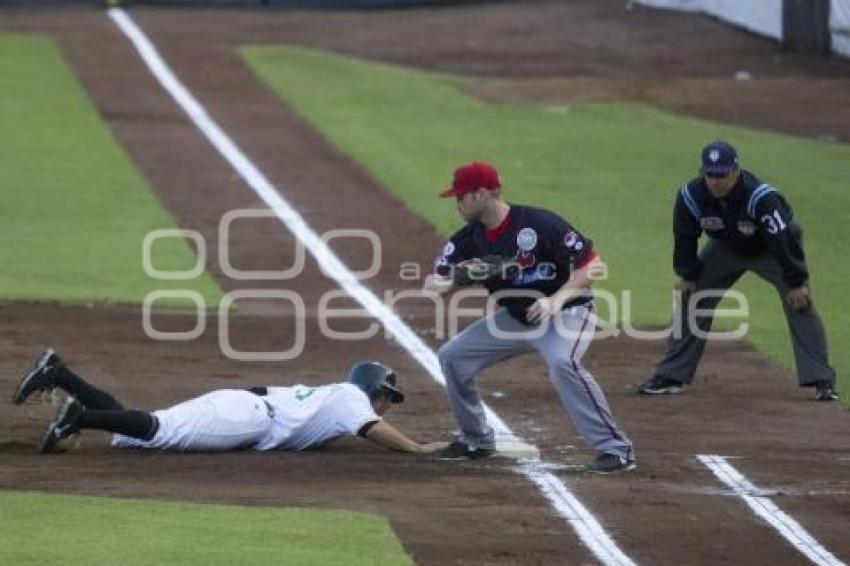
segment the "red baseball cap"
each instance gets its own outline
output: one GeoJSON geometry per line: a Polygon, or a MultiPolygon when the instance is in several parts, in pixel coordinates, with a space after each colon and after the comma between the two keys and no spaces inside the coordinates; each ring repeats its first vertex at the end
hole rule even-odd
{"type": "Polygon", "coordinates": [[[439,193],[439,197],[456,197],[481,188],[492,190],[499,189],[501,186],[499,175],[496,169],[490,165],[483,162],[475,161],[458,167],[454,172],[452,186],[439,193]]]}

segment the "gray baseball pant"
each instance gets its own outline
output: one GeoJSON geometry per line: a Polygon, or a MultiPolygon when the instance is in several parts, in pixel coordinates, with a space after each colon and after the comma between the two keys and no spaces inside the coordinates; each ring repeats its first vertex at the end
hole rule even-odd
{"type": "MultiPolygon", "coordinates": [[[[777,260],[768,252],[751,257],[738,254],[727,245],[711,239],[700,253],[703,270],[696,287],[696,291],[707,290],[726,291],[747,271],[752,271],[773,285],[779,293],[791,336],[799,386],[806,386],[822,380],[835,382],[835,370],[829,365],[826,334],[819,314],[814,305],[802,312],[795,311],[788,306],[784,296],[790,289],[783,279],[781,268],[777,260]]],[[[682,325],[679,338],[674,331],[669,338],[666,353],[656,368],[655,374],[687,384],[691,383],[706,344],[706,339],[693,334],[690,326],[687,305],[678,306],[679,312],[675,322],[682,325]]],[[[697,302],[698,308],[714,311],[721,297],[707,297],[697,302]]],[[[695,318],[696,326],[704,332],[710,331],[713,315],[695,318]]]]}
{"type": "Polygon", "coordinates": [[[449,402],[461,430],[461,440],[473,448],[494,448],[494,430],[487,424],[480,395],[474,378],[482,370],[506,359],[534,350],[540,353],[549,368],[549,376],[574,426],[584,439],[600,453],[614,454],[627,458],[634,458],[632,444],[617,425],[600,388],[592,376],[581,364],[581,360],[595,332],[595,317],[590,306],[580,306],[561,311],[540,327],[528,327],[515,320],[504,308],[470,325],[439,349],[438,355],[446,380],[449,402]],[[493,333],[493,327],[501,332],[493,333]]]}

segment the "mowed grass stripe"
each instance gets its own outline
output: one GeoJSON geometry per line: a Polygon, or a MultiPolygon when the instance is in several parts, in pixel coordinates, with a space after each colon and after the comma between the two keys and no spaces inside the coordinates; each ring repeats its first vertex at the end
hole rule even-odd
{"type": "MultiPolygon", "coordinates": [[[[157,289],[190,289],[200,292],[210,306],[216,306],[221,291],[206,273],[191,281],[158,281],[146,276],[142,262],[142,242],[149,230],[176,227],[96,111],[51,39],[28,35],[0,34],[0,162],[0,193],[4,202],[0,210],[0,233],[5,244],[0,249],[0,298],[33,300],[141,302],[149,291],[157,289]]],[[[189,270],[195,263],[195,253],[183,239],[171,238],[158,241],[153,247],[153,265],[163,271],[189,270]]]]}
{"type": "MultiPolygon", "coordinates": [[[[842,347],[850,334],[850,313],[845,293],[850,267],[839,259],[850,244],[850,235],[844,228],[850,219],[850,192],[843,189],[850,174],[850,146],[830,144],[686,118],[638,104],[582,104],[553,106],[485,104],[462,93],[463,78],[414,71],[301,48],[274,46],[249,46],[240,50],[247,63],[263,81],[337,147],[354,157],[373,177],[446,236],[460,224],[453,203],[437,198],[436,193],[449,182],[452,168],[472,158],[493,161],[501,170],[508,200],[545,206],[561,213],[592,237],[610,268],[610,279],[600,286],[620,298],[625,290],[631,293],[630,319],[638,325],[663,325],[669,321],[673,281],[671,212],[676,189],[697,171],[699,149],[709,140],[726,137],[738,147],[744,165],[787,194],[806,233],[805,238],[815,293],[833,345],[831,354],[844,390],[850,388],[850,352],[842,347]]],[[[751,275],[737,286],[748,295],[752,314],[748,338],[765,353],[789,367],[793,364],[789,338],[777,295],[751,275]]],[[[601,316],[619,320],[625,317],[620,300],[616,313],[600,302],[601,316]]],[[[433,258],[417,258],[426,266],[433,258]]]]}
{"type": "Polygon", "coordinates": [[[238,565],[300,564],[407,565],[412,563],[385,518],[353,511],[198,504],[20,492],[0,492],[0,555],[4,564],[81,566],[108,565],[138,566],[145,565],[238,565]]]}

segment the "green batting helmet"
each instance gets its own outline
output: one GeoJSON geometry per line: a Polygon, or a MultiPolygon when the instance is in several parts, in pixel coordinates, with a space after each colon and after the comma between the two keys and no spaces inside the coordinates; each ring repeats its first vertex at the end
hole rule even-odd
{"type": "Polygon", "coordinates": [[[362,361],[352,366],[347,375],[347,382],[354,384],[364,391],[372,402],[384,394],[388,394],[392,403],[401,403],[404,399],[404,394],[396,388],[396,375],[392,369],[377,361],[362,361]]]}

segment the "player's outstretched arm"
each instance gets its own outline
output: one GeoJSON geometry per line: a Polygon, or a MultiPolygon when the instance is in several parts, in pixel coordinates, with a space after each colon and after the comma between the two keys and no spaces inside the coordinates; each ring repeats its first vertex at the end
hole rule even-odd
{"type": "Polygon", "coordinates": [[[384,420],[380,420],[374,425],[369,430],[366,434],[366,438],[388,449],[404,452],[413,453],[431,453],[444,447],[446,443],[438,442],[421,444],[412,440],[384,420]]]}

